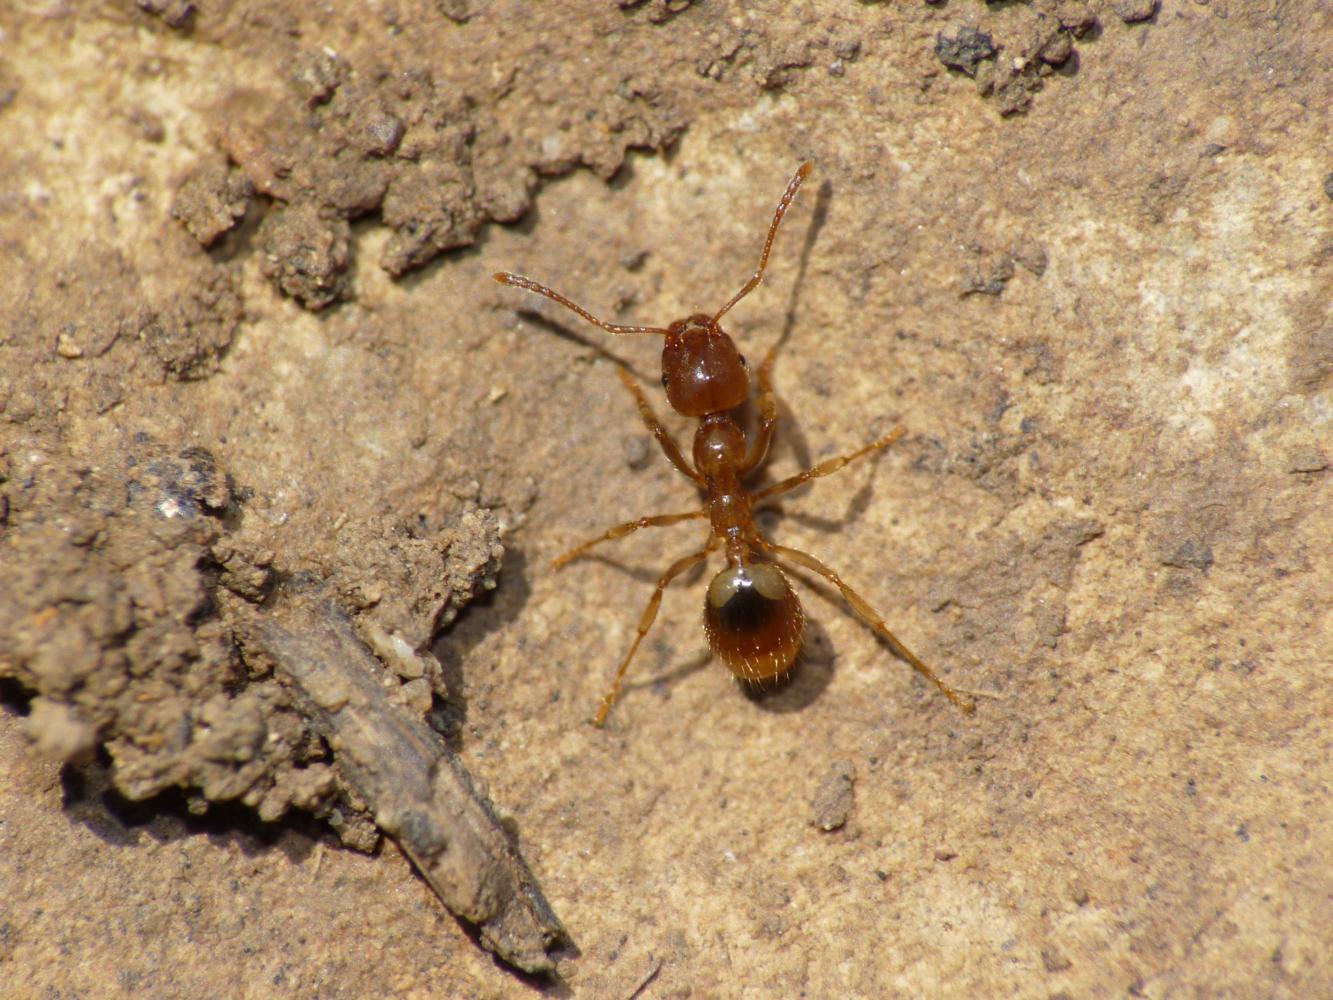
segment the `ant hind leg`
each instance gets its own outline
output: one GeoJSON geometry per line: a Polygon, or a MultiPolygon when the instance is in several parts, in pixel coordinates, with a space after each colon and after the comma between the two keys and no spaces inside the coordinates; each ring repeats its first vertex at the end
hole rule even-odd
{"type": "Polygon", "coordinates": [[[704,549],[677,560],[660,577],[642,616],[635,639],[619,667],[611,688],[604,697],[602,703],[593,720],[594,726],[603,727],[609,713],[619,696],[628,667],[641,643],[653,625],[659,609],[664,590],[674,578],[705,559],[715,546],[712,539],[704,549]]]}
{"type": "Polygon", "coordinates": [[[819,575],[837,587],[854,612],[874,631],[887,641],[894,653],[904,660],[928,680],[952,703],[967,714],[975,712],[975,704],[946,683],[894,636],[885,623],[868,603],[853,590],[830,568],[814,557],[802,551],[774,544],[762,539],[759,544],[765,549],[819,575]]]}

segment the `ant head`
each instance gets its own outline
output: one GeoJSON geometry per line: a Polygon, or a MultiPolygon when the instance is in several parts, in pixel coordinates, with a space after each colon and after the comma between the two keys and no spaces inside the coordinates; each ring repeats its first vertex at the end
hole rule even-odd
{"type": "Polygon", "coordinates": [[[697,314],[671,324],[667,331],[662,356],[662,383],[671,406],[683,416],[696,417],[731,409],[744,403],[749,394],[749,369],[731,338],[711,316],[697,314]]]}
{"type": "Polygon", "coordinates": [[[798,168],[781,199],[769,228],[757,269],[743,287],[714,315],[696,314],[671,324],[669,328],[610,323],[595,316],[566,297],[529,278],[507,272],[496,273],[493,277],[498,282],[532,292],[556,302],[612,334],[652,333],[665,336],[662,358],[662,382],[671,405],[680,415],[698,417],[735,408],[746,401],[749,391],[749,369],[730,337],[721,328],[719,320],[760,283],[780,224],[798,189],[813,167],[808,161],[798,168]]]}

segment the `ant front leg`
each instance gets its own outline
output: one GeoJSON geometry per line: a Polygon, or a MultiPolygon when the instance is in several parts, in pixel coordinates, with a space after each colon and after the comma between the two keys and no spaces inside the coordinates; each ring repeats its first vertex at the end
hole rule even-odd
{"type": "Polygon", "coordinates": [[[607,530],[603,534],[585,542],[556,558],[552,563],[552,568],[558,570],[602,542],[624,537],[642,528],[667,526],[693,519],[700,519],[707,516],[707,512],[701,509],[684,513],[666,514],[645,517],[617,525],[607,530]]]}
{"type": "Polygon", "coordinates": [[[836,586],[853,610],[870,628],[887,641],[893,651],[926,678],[950,701],[967,714],[973,714],[976,705],[947,684],[893,635],[885,623],[867,602],[853,590],[830,568],[814,557],[802,551],[760,540],[761,547],[817,574],[836,586]]]}
{"type": "Polygon", "coordinates": [[[640,386],[626,370],[617,365],[616,371],[622,382],[634,397],[642,419],[659,444],[669,461],[684,475],[702,488],[705,484],[702,476],[687,462],[671,434],[658,420],[640,386]]]}
{"type": "Polygon", "coordinates": [[[776,356],[777,348],[776,343],[768,352],[758,371],[758,394],[760,410],[760,420],[756,438],[746,458],[741,471],[742,476],[751,472],[761,464],[766,456],[770,446],[778,417],[777,399],[773,388],[771,375],[776,356]]]}
{"type": "Polygon", "coordinates": [[[667,569],[659,579],[638,626],[637,634],[629,651],[620,665],[611,688],[604,697],[601,705],[593,720],[593,724],[598,727],[603,726],[611,709],[619,696],[628,667],[642,641],[651,628],[659,609],[664,590],[673,579],[705,559],[716,545],[712,538],[704,549],[680,559],[667,569]]]}
{"type": "Polygon", "coordinates": [[[901,438],[905,432],[904,428],[898,427],[891,432],[850,454],[826,460],[811,468],[756,492],[752,497],[755,502],[786,493],[811,480],[828,476],[838,471],[856,459],[875,453],[886,448],[901,438]]]}

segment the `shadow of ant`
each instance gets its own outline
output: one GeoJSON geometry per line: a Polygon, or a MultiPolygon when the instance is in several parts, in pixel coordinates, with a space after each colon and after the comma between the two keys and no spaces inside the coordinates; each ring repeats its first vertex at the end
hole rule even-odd
{"type": "MultiPolygon", "coordinates": [[[[734,677],[735,685],[744,698],[763,711],[775,714],[789,714],[801,711],[819,699],[831,684],[835,671],[836,656],[827,633],[819,623],[807,621],[804,645],[792,669],[780,677],[752,683],[734,677]]],[[[726,668],[716,663],[712,652],[706,649],[697,653],[680,665],[646,679],[625,682],[624,693],[649,690],[666,700],[679,683],[711,667],[726,668]]]]}
{"type": "Polygon", "coordinates": [[[832,682],[835,671],[836,654],[827,633],[819,623],[807,619],[802,649],[791,669],[779,678],[760,682],[735,681],[746,699],[762,710],[774,714],[790,714],[802,711],[821,697],[832,682]]]}
{"type": "MultiPolygon", "coordinates": [[[[817,188],[809,222],[806,227],[797,262],[796,273],[791,284],[778,337],[768,349],[768,353],[776,354],[780,363],[782,353],[796,326],[797,311],[814,247],[827,221],[833,192],[832,182],[824,178],[817,188]]],[[[813,464],[809,443],[800,428],[797,416],[785,402],[780,391],[781,377],[775,372],[774,382],[779,412],[779,424],[782,429],[775,442],[778,450],[790,451],[800,468],[808,468],[813,464]]],[[[766,461],[757,472],[756,487],[770,485],[774,479],[766,472],[772,461],[766,461]]],[[[752,400],[747,403],[746,427],[751,432],[756,421],[755,408],[752,400]]]]}
{"type": "Polygon", "coordinates": [[[603,359],[618,366],[635,377],[638,381],[650,384],[657,384],[654,376],[646,374],[635,367],[632,363],[609,350],[600,343],[582,335],[572,328],[535,310],[521,308],[516,310],[516,314],[523,319],[562,339],[570,342],[580,347],[594,352],[603,359]]]}

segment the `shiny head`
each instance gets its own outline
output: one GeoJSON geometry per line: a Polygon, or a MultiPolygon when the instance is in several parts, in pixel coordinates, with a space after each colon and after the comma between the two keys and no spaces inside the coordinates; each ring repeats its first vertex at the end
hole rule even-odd
{"type": "Polygon", "coordinates": [[[729,410],[743,404],[749,394],[749,370],[730,336],[720,326],[720,319],[761,282],[779,226],[801,184],[813,168],[808,162],[801,165],[784,192],[769,228],[756,271],[740,290],[714,315],[697,314],[672,323],[668,328],[610,323],[597,317],[568,298],[529,278],[508,272],[493,274],[496,281],[543,296],[569,309],[595,325],[614,334],[649,333],[664,335],[665,341],[662,357],[662,381],[672,407],[683,415],[693,417],[729,410]]]}
{"type": "Polygon", "coordinates": [[[749,394],[749,370],[732,340],[710,316],[697,314],[687,319],[673,323],[667,333],[661,358],[662,382],[671,406],[682,415],[693,417],[732,409],[744,403],[749,394]]]}

